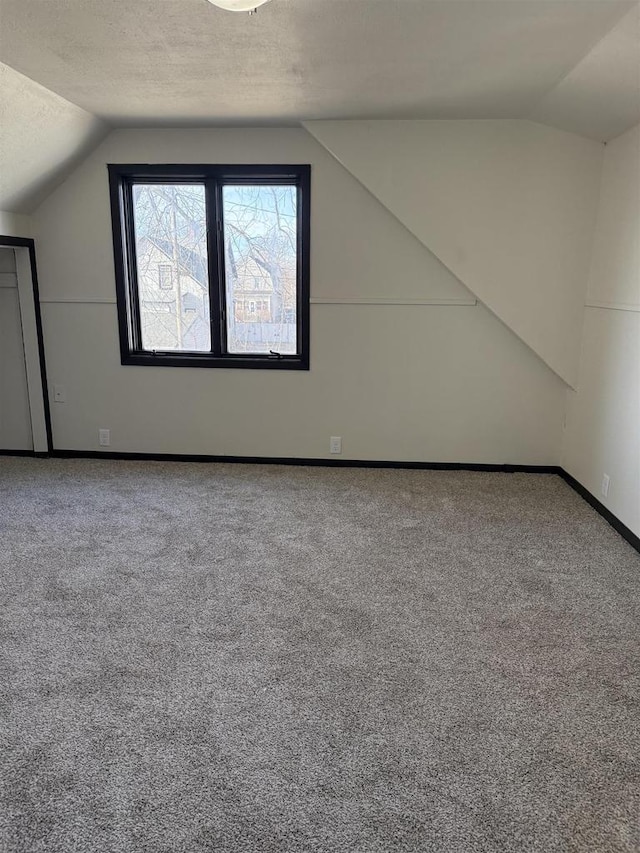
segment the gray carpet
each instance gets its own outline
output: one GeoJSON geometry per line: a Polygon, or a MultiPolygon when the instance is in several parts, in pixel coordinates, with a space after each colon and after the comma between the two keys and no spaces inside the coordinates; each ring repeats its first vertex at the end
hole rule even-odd
{"type": "Polygon", "coordinates": [[[640,851],[640,556],[556,476],[0,458],[1,732],[0,850],[12,853],[202,853],[435,851],[443,853],[640,851]]]}

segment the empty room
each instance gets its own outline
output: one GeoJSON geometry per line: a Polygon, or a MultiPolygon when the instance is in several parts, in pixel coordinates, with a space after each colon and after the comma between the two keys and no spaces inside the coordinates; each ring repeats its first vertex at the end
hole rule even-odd
{"type": "Polygon", "coordinates": [[[640,853],[640,2],[627,0],[0,0],[0,852],[5,853],[640,853]]]}

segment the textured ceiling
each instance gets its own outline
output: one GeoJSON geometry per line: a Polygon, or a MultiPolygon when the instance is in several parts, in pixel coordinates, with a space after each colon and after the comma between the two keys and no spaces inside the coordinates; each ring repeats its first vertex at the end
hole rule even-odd
{"type": "Polygon", "coordinates": [[[528,118],[606,142],[640,121],[640,2],[623,0],[272,0],[254,16],[221,11],[204,0],[0,0],[0,210],[30,212],[111,126],[154,125],[297,124],[305,119],[344,118],[528,118]]]}
{"type": "Polygon", "coordinates": [[[599,140],[607,141],[619,135],[640,121],[640,4],[633,8],[553,90],[540,102],[530,115],[532,119],[599,140]]]}
{"type": "Polygon", "coordinates": [[[0,63],[0,209],[6,211],[27,212],[33,209],[74,167],[82,156],[96,144],[107,132],[107,127],[94,116],[20,74],[11,68],[0,63]]]}
{"type": "Polygon", "coordinates": [[[267,122],[275,124],[322,118],[488,118],[527,117],[534,109],[541,109],[542,120],[561,125],[568,104],[544,100],[562,79],[566,88],[572,84],[571,72],[632,6],[616,0],[317,0],[273,0],[253,16],[221,11],[203,0],[0,0],[0,60],[84,109],[116,125],[218,124],[267,122]]]}

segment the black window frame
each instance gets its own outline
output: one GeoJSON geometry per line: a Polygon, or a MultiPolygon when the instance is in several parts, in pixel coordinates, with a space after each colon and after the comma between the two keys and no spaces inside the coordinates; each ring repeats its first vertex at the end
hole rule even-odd
{"type": "Polygon", "coordinates": [[[308,370],[310,342],[310,189],[311,167],[307,164],[281,165],[234,164],[230,165],[206,164],[108,164],[121,364],[151,366],[308,370]],[[296,294],[297,354],[235,354],[226,352],[227,323],[226,310],[233,310],[233,304],[227,305],[224,258],[222,189],[224,184],[294,184],[297,188],[297,271],[296,294]],[[204,183],[207,221],[207,243],[211,336],[211,351],[203,352],[158,350],[150,351],[142,348],[133,209],[133,186],[138,183],[171,183],[204,183]]]}

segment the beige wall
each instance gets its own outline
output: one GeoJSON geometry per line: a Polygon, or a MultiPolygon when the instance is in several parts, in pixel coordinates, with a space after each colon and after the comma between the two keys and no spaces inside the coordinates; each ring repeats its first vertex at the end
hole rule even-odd
{"type": "Polygon", "coordinates": [[[32,228],[31,217],[21,214],[17,214],[0,210],[0,236],[21,237],[32,237],[32,228]]]}
{"type": "Polygon", "coordinates": [[[571,386],[576,382],[585,286],[596,214],[603,145],[587,139],[524,120],[423,121],[312,121],[304,126],[428,248],[500,318],[571,386]]]}
{"type": "MultiPolygon", "coordinates": [[[[58,449],[97,449],[97,428],[111,428],[113,451],[130,451],[306,457],[328,457],[329,435],[343,436],[343,458],[366,459],[556,464],[559,458],[566,386],[542,361],[469,293],[451,273],[303,129],[262,129],[258,130],[126,130],[114,132],[38,209],[35,219],[49,381],[66,387],[67,403],[52,403],[54,443],[58,449]],[[119,363],[107,174],[107,162],[299,162],[312,164],[312,246],[311,371],[297,372],[130,367],[119,363]]],[[[495,249],[501,248],[501,235],[495,234],[495,249]]]]}
{"type": "Polygon", "coordinates": [[[585,316],[580,377],[577,392],[569,393],[567,423],[563,453],[563,466],[609,508],[625,524],[640,536],[640,125],[606,145],[600,201],[585,316]],[[611,477],[608,498],[601,494],[602,478],[605,473],[611,477]]]}

